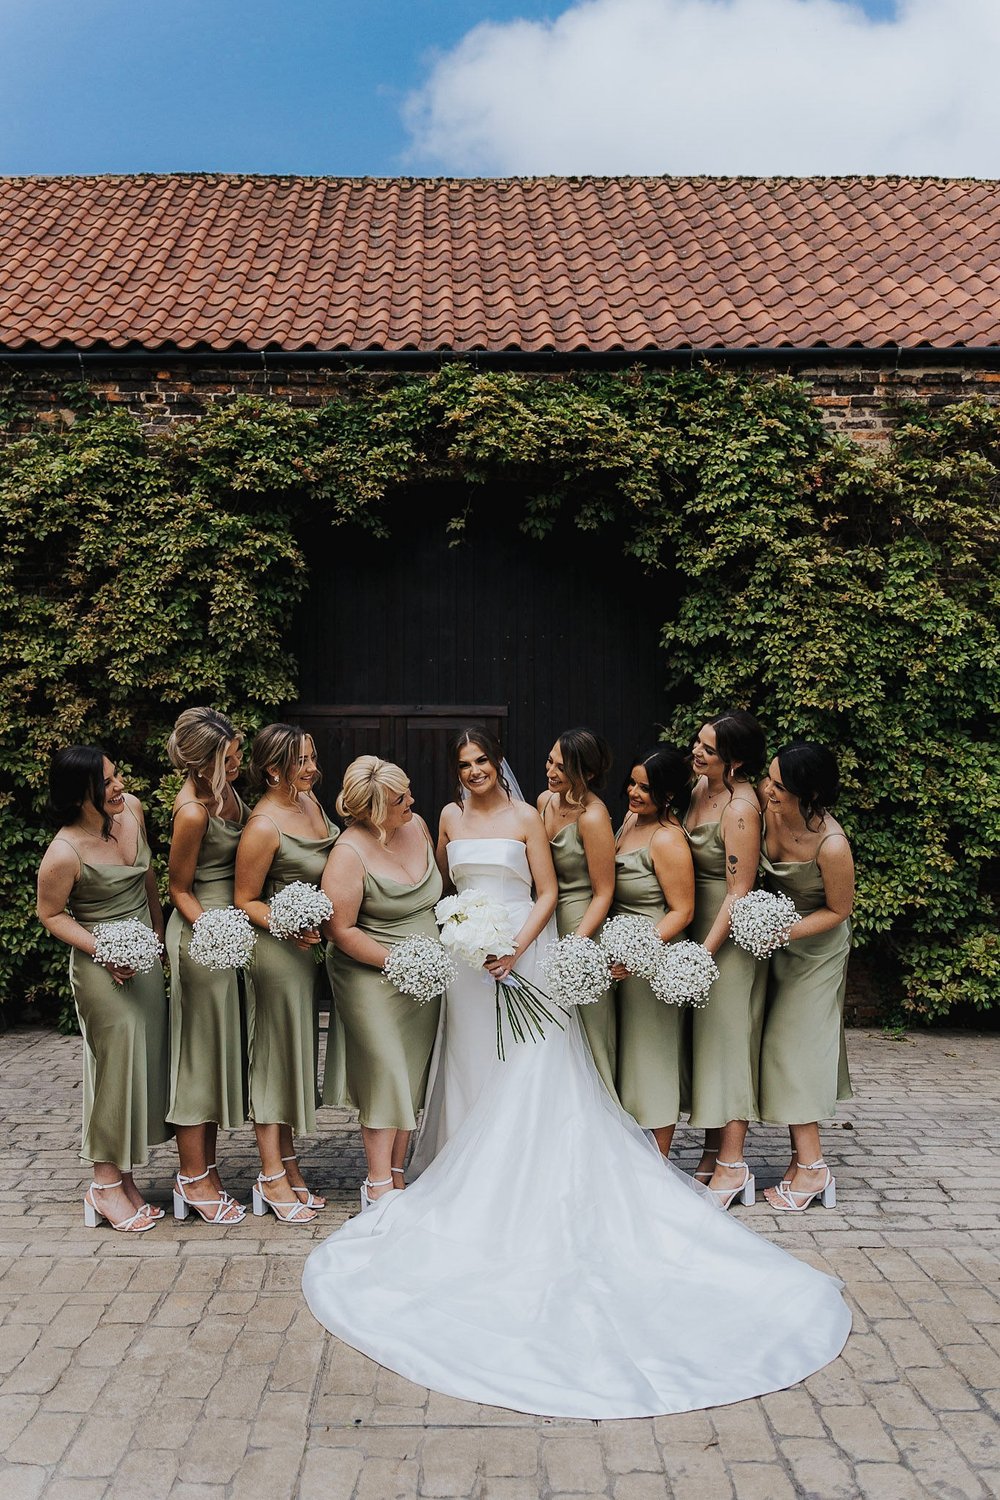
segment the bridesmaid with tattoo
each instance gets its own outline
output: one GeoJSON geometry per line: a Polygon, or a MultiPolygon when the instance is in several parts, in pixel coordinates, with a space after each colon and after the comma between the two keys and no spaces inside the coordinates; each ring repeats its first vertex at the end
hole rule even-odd
{"type": "MultiPolygon", "coordinates": [[[[546,758],[547,791],[538,796],[537,807],[543,821],[557,875],[559,891],[556,918],[560,938],[572,933],[596,939],[608,914],[615,891],[615,841],[608,809],[597,793],[603,788],[612,760],[610,748],[602,738],[584,727],[562,732],[546,758]]],[[[616,1019],[614,993],[611,987],[598,1002],[576,1007],[596,1065],[609,1092],[615,1097],[616,1019]]]]}
{"type": "Polygon", "coordinates": [[[702,1157],[696,1175],[727,1209],[737,1196],[745,1205],[754,1203],[754,1179],[742,1156],[749,1121],[758,1119],[758,1073],[767,969],[729,938],[731,903],[754,888],[759,864],[762,814],[754,785],[764,761],[764,732],[750,713],[735,709],[706,722],[695,738],[691,757],[695,782],[685,824],[695,864],[695,912],[690,935],[712,954],[720,970],[705,1007],[693,1011],[691,1038],[691,1124],[706,1131],[702,1157]]]}

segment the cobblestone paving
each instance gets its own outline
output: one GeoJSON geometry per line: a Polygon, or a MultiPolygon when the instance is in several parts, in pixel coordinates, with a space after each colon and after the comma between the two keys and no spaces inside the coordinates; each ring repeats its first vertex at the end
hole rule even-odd
{"type": "MultiPolygon", "coordinates": [[[[0,1190],[0,1435],[2,1500],[160,1500],[402,1500],[446,1496],[477,1500],[760,1500],[1000,1496],[1000,1037],[941,1033],[894,1040],[876,1033],[850,1034],[857,1096],[826,1134],[826,1154],[838,1177],[840,1206],[791,1218],[761,1206],[740,1212],[761,1232],[846,1281],[856,1323],[843,1358],[793,1390],[705,1413],[604,1423],[535,1418],[427,1393],[332,1340],[313,1322],[298,1294],[307,1249],[353,1210],[362,1161],[356,1132],[344,1114],[325,1110],[319,1135],[303,1152],[309,1179],[334,1196],[318,1224],[298,1232],[252,1216],[230,1231],[169,1218],[140,1241],[83,1226],[80,1199],[88,1178],[76,1159],[80,1087],[79,1040],[26,1029],[0,1036],[0,1103],[7,1141],[0,1190]]],[[[228,1184],[248,1197],[254,1169],[250,1132],[225,1139],[220,1155],[228,1184]]],[[[781,1131],[757,1128],[748,1157],[765,1180],[784,1164],[781,1131]]],[[[173,1152],[160,1147],[148,1173],[153,1199],[168,1204],[173,1152]]],[[[694,1136],[682,1131],[680,1164],[691,1165],[694,1136]]]]}

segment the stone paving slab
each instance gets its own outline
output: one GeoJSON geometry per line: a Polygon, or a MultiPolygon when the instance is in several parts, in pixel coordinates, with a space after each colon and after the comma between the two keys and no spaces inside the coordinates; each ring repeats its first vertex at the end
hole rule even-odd
{"type": "MultiPolygon", "coordinates": [[[[311,1318],[298,1294],[302,1263],[311,1246],[354,1211],[363,1162],[357,1131],[346,1112],[323,1110],[317,1138],[302,1143],[307,1178],[331,1197],[317,1223],[297,1230],[251,1216],[234,1230],[168,1219],[140,1241],[83,1226],[80,1202],[88,1176],[77,1160],[80,1040],[25,1028],[0,1036],[0,1107],[7,1141],[0,1207],[0,1500],[394,1500],[457,1497],[466,1500],[778,1500],[908,1499],[980,1500],[1000,1493],[1000,1036],[968,1034],[848,1035],[856,1094],[825,1135],[825,1153],[838,1177],[839,1207],[790,1217],[759,1206],[738,1212],[760,1232],[845,1281],[856,1324],[843,1358],[794,1389],[716,1410],[647,1420],[591,1422],[535,1417],[459,1401],[415,1386],[330,1338],[311,1318]]],[[[249,1128],[219,1142],[226,1182],[247,1199],[256,1166],[249,1128]]],[[[752,1132],[747,1158],[765,1181],[785,1164],[783,1132],[761,1127],[752,1132]]],[[[145,1178],[152,1199],[169,1206],[173,1152],[159,1147],[145,1178]]],[[[678,1163],[690,1167],[697,1152],[693,1132],[680,1130],[678,1163]]]]}

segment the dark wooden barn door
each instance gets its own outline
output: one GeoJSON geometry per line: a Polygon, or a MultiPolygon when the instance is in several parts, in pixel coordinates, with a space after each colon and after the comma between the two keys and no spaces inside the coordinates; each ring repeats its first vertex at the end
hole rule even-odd
{"type": "Polygon", "coordinates": [[[386,753],[408,769],[420,809],[434,827],[440,805],[451,796],[444,767],[444,743],[450,730],[470,720],[497,727],[526,797],[543,789],[545,755],[559,731],[584,723],[604,734],[614,746],[616,762],[607,797],[614,813],[620,809],[618,791],[634,752],[656,741],[667,707],[662,686],[665,670],[658,632],[675,607],[671,574],[649,577],[622,555],[621,535],[582,533],[573,525],[538,541],[517,529],[523,506],[505,493],[477,494],[466,538],[450,547],[446,519],[464,506],[465,494],[408,494],[387,517],[391,534],[382,540],[348,527],[332,529],[320,522],[305,541],[311,569],[311,587],[297,614],[293,639],[300,670],[300,714],[315,735],[324,772],[323,798],[331,807],[344,767],[357,753],[386,753]]]}

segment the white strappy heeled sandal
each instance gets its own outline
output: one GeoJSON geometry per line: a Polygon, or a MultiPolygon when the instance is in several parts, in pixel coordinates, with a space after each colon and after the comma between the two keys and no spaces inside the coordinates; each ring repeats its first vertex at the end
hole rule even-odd
{"type": "Polygon", "coordinates": [[[316,1214],[300,1201],[293,1204],[280,1203],[268,1198],[263,1190],[263,1184],[274,1182],[287,1175],[284,1167],[279,1173],[268,1176],[261,1172],[252,1188],[252,1199],[253,1213],[257,1216],[264,1216],[268,1208],[272,1210],[277,1218],[284,1223],[292,1223],[298,1226],[311,1222],[316,1214]]]}
{"type": "MultiPolygon", "coordinates": [[[[305,1198],[301,1200],[304,1206],[316,1212],[320,1210],[326,1206],[326,1200],[315,1196],[305,1185],[296,1186],[290,1184],[294,1193],[298,1196],[305,1194],[305,1198]]],[[[298,1162],[298,1155],[281,1157],[282,1162],[298,1162]]]]}
{"type": "Polygon", "coordinates": [[[362,1212],[374,1207],[383,1195],[379,1195],[379,1199],[370,1197],[368,1190],[375,1187],[392,1186],[392,1175],[388,1178],[374,1181],[366,1177],[362,1183],[360,1189],[361,1208],[362,1212]]]}
{"type": "Polygon", "coordinates": [[[208,1224],[238,1224],[246,1217],[246,1210],[223,1190],[220,1198],[215,1200],[201,1200],[189,1199],[184,1191],[186,1186],[206,1179],[213,1169],[210,1165],[201,1175],[189,1177],[177,1172],[173,1192],[173,1213],[175,1219],[182,1221],[187,1218],[189,1211],[193,1209],[198,1217],[208,1224]]]}
{"type": "Polygon", "coordinates": [[[98,1183],[93,1180],[83,1199],[85,1227],[97,1228],[99,1218],[103,1218],[113,1230],[121,1232],[142,1233],[154,1228],[156,1220],[148,1213],[148,1205],[143,1205],[128,1218],[114,1222],[106,1211],[98,1207],[91,1196],[94,1192],[123,1186],[122,1179],[109,1183],[98,1183]]]}
{"type": "Polygon", "coordinates": [[[709,1186],[708,1190],[721,1208],[726,1211],[738,1197],[744,1206],[753,1206],[756,1200],[755,1189],[755,1178],[745,1161],[727,1162],[717,1158],[717,1165],[730,1169],[743,1168],[745,1176],[742,1183],[731,1189],[725,1188],[713,1188],[709,1186]]]}
{"type": "Polygon", "coordinates": [[[814,1171],[822,1169],[826,1171],[826,1181],[816,1190],[798,1190],[791,1188],[790,1184],[783,1181],[775,1187],[775,1199],[769,1199],[771,1206],[781,1211],[801,1212],[808,1208],[815,1199],[819,1198],[826,1209],[836,1207],[836,1179],[823,1159],[805,1166],[804,1170],[814,1171]]]}

